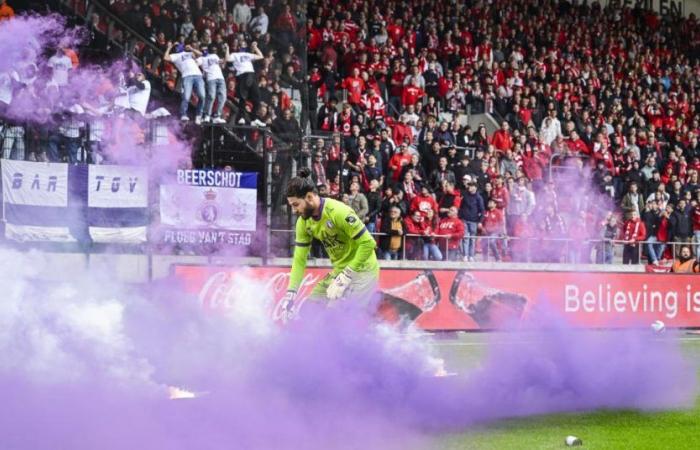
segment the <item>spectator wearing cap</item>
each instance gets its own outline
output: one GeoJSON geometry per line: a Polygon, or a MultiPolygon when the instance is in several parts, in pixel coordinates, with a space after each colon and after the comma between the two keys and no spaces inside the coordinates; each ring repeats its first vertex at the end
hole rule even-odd
{"type": "Polygon", "coordinates": [[[173,43],[169,41],[163,59],[174,64],[180,73],[182,84],[182,93],[180,107],[180,117],[183,122],[190,121],[187,113],[193,89],[198,99],[196,110],[195,122],[200,125],[204,108],[205,92],[205,86],[202,74],[194,58],[191,45],[186,46],[182,44],[177,44],[173,49],[173,43]],[[174,50],[174,53],[170,53],[174,50]]]}
{"type": "Polygon", "coordinates": [[[465,235],[462,245],[462,251],[465,261],[474,261],[476,239],[479,226],[482,221],[485,210],[483,199],[481,195],[477,192],[477,187],[476,183],[472,182],[467,174],[464,180],[466,187],[462,195],[462,200],[459,207],[458,216],[462,220],[464,225],[465,235]]]}

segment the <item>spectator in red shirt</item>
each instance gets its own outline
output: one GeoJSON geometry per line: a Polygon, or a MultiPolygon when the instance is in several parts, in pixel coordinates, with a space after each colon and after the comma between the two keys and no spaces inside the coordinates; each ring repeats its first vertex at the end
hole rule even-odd
{"type": "Polygon", "coordinates": [[[513,140],[509,128],[508,122],[504,120],[502,124],[501,123],[501,128],[494,133],[491,140],[491,144],[498,150],[501,152],[505,152],[506,150],[511,149],[513,145],[513,140]]]}
{"type": "Polygon", "coordinates": [[[489,253],[492,253],[496,261],[501,261],[501,256],[499,250],[499,243],[500,239],[505,233],[505,224],[504,213],[496,207],[496,203],[493,199],[489,199],[487,205],[487,209],[483,216],[483,220],[479,227],[483,232],[485,238],[483,244],[483,254],[486,261],[489,259],[489,253]]]}
{"type": "Polygon", "coordinates": [[[438,215],[438,205],[430,189],[427,185],[422,185],[419,194],[414,197],[409,207],[411,214],[416,211],[418,211],[424,216],[428,216],[428,210],[432,210],[434,215],[438,215]]]}
{"type": "Polygon", "coordinates": [[[410,105],[414,105],[426,95],[425,91],[421,88],[418,80],[414,78],[409,85],[404,86],[402,93],[401,102],[404,108],[410,105]]]}
{"type": "Polygon", "coordinates": [[[495,179],[493,189],[491,192],[491,197],[496,203],[496,207],[502,211],[503,211],[507,208],[509,201],[509,193],[507,188],[504,183],[504,177],[499,175],[495,179]]]}
{"type": "Polygon", "coordinates": [[[395,182],[399,182],[403,167],[407,165],[411,162],[412,155],[409,147],[406,143],[402,143],[400,147],[400,151],[395,153],[392,157],[389,162],[389,177],[395,182]]]}
{"type": "Polygon", "coordinates": [[[458,208],[453,206],[448,209],[447,217],[442,218],[439,223],[437,234],[444,237],[447,237],[447,243],[446,244],[448,260],[452,261],[456,261],[460,260],[460,249],[462,241],[464,237],[464,225],[461,220],[457,217],[458,213],[458,208]]]}
{"type": "Polygon", "coordinates": [[[361,76],[358,68],[354,68],[351,75],[345,78],[342,83],[342,87],[348,91],[348,103],[353,106],[356,112],[360,112],[360,107],[362,100],[362,95],[365,89],[365,83],[361,76]]]}
{"type": "Polygon", "coordinates": [[[631,212],[631,218],[625,222],[622,230],[621,237],[624,243],[623,252],[623,264],[639,264],[640,250],[640,242],[644,241],[646,234],[646,229],[644,224],[641,220],[638,212],[636,210],[631,212]]]}

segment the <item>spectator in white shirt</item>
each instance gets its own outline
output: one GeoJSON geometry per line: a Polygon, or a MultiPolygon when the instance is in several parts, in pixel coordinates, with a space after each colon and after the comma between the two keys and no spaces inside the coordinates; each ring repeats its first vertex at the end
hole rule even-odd
{"type": "Polygon", "coordinates": [[[69,72],[74,68],[71,60],[64,52],[62,48],[58,48],[57,53],[48,60],[48,64],[52,71],[52,77],[49,83],[58,87],[68,84],[69,72]]]}
{"type": "Polygon", "coordinates": [[[202,69],[204,73],[207,89],[206,99],[204,108],[205,112],[204,123],[211,121],[216,124],[226,123],[223,117],[223,109],[226,99],[226,85],[224,76],[221,67],[223,61],[216,52],[217,48],[215,44],[211,44],[205,52],[198,57],[196,61],[202,69]],[[212,119],[212,112],[215,97],[217,104],[217,109],[212,119]]]}
{"type": "Polygon", "coordinates": [[[130,78],[127,89],[129,108],[141,114],[142,116],[146,114],[147,109],[150,98],[151,88],[150,83],[142,72],[138,72],[130,78]]]}
{"type": "Polygon", "coordinates": [[[251,32],[255,34],[256,33],[262,36],[263,35],[267,34],[269,23],[269,19],[267,15],[264,10],[264,8],[262,5],[257,8],[257,14],[250,22],[249,27],[251,32]]]}
{"type": "Polygon", "coordinates": [[[166,61],[172,62],[180,72],[182,84],[182,97],[180,107],[180,116],[182,121],[185,122],[189,120],[187,113],[193,88],[198,98],[196,112],[195,123],[200,125],[204,108],[205,90],[205,86],[202,74],[194,58],[191,47],[181,44],[177,44],[172,55],[173,45],[172,41],[168,43],[163,59],[166,61]]]}
{"type": "Polygon", "coordinates": [[[224,48],[226,55],[226,61],[232,63],[236,74],[236,93],[238,98],[244,103],[249,100],[253,102],[253,110],[256,110],[259,103],[259,97],[258,84],[255,73],[253,62],[265,58],[257,46],[257,42],[253,42],[251,46],[251,52],[241,52],[229,53],[228,45],[224,44],[224,48]]]}

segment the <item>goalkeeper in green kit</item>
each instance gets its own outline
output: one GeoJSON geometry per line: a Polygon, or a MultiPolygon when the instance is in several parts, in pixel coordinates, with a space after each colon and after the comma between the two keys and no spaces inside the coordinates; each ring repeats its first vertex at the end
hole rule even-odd
{"type": "Polygon", "coordinates": [[[322,243],[334,268],[313,289],[310,299],[334,301],[343,298],[370,300],[378,286],[379,266],[375,254],[376,242],[360,219],[351,207],[337,200],[320,197],[308,169],[302,169],[287,185],[287,201],[297,216],[295,246],[290,278],[287,292],[281,304],[285,320],[290,318],[294,311],[294,300],[305,271],[312,239],[317,239],[322,243]]]}

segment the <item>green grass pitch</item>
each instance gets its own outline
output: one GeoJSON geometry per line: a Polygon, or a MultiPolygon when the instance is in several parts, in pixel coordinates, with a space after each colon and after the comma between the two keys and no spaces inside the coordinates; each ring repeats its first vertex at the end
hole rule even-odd
{"type": "MultiPolygon", "coordinates": [[[[528,450],[568,448],[564,442],[567,435],[574,435],[582,439],[584,449],[674,449],[700,449],[700,397],[692,410],[654,412],[620,411],[601,411],[586,413],[559,414],[501,421],[465,432],[436,438],[430,447],[434,449],[456,450],[471,449],[498,450],[517,449],[528,450]]],[[[437,352],[450,364],[465,369],[478,362],[484,352],[485,335],[467,334],[456,340],[436,341],[437,352]]],[[[687,358],[700,362],[700,337],[681,334],[682,347],[687,358]]]]}

